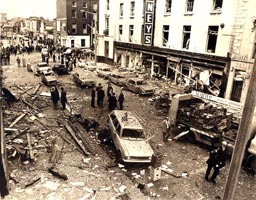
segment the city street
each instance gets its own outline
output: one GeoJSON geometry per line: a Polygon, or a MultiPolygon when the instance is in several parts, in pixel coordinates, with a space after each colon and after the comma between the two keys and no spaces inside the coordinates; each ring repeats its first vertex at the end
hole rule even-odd
{"type": "MultiPolygon", "coordinates": [[[[32,95],[41,80],[31,72],[28,72],[26,67],[17,67],[16,58],[11,54],[11,65],[3,66],[4,76],[4,86],[8,89],[19,99],[33,100],[33,105],[41,110],[40,116],[28,106],[24,106],[20,101],[12,103],[11,107],[4,110],[4,121],[5,127],[9,127],[12,122],[20,115],[26,113],[25,117],[12,127],[23,131],[29,124],[30,130],[30,135],[36,159],[32,161],[21,162],[20,158],[8,156],[11,177],[10,182],[10,194],[3,199],[9,200],[22,199],[66,199],[70,200],[85,199],[96,199],[100,200],[121,199],[126,200],[130,199],[137,200],[150,199],[173,200],[189,200],[202,199],[206,200],[221,199],[224,191],[226,179],[228,175],[229,162],[220,172],[215,184],[205,181],[206,161],[209,155],[207,147],[203,145],[190,143],[184,137],[164,143],[162,137],[162,121],[168,114],[155,107],[154,102],[147,97],[141,97],[125,89],[124,94],[125,98],[124,109],[136,112],[141,119],[143,126],[147,133],[147,138],[151,138],[149,141],[155,152],[161,152],[162,156],[162,167],[170,168],[170,173],[161,172],[161,179],[153,182],[150,172],[149,165],[130,164],[126,166],[116,162],[116,153],[111,143],[105,143],[97,138],[98,134],[104,127],[107,121],[107,116],[109,112],[106,99],[103,108],[90,108],[91,89],[77,87],[72,78],[72,74],[76,72],[83,74],[87,73],[99,83],[103,85],[105,92],[107,88],[107,80],[98,77],[95,72],[89,72],[77,67],[68,75],[58,76],[59,83],[57,88],[64,87],[67,92],[67,98],[74,111],[81,114],[83,118],[93,118],[99,123],[99,127],[90,131],[80,130],[90,142],[90,146],[94,149],[94,154],[87,156],[77,150],[78,146],[74,146],[63,139],[63,135],[69,141],[73,141],[59,120],[70,120],[68,110],[62,111],[60,102],[57,109],[53,108],[49,94],[50,88],[42,84],[36,95],[32,95]],[[57,139],[61,145],[60,156],[54,167],[69,178],[64,180],[50,174],[48,170],[52,164],[48,159],[52,154],[51,150],[57,139]],[[36,115],[43,124],[31,118],[36,115]]],[[[256,192],[255,176],[249,176],[247,172],[242,169],[239,177],[234,200],[249,199],[256,199],[256,192]]],[[[34,53],[30,55],[19,55],[21,59],[24,58],[26,62],[30,62],[32,67],[36,65],[40,57],[40,53],[34,53]]],[[[113,84],[114,92],[118,95],[121,88],[113,84]]],[[[54,64],[50,57],[50,66],[54,64]]],[[[10,147],[13,143],[9,143],[6,148],[10,147]]]]}

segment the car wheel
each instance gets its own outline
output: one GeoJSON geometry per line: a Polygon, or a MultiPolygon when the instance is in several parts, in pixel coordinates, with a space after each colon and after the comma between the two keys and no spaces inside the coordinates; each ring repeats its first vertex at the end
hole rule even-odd
{"type": "Polygon", "coordinates": [[[187,140],[192,143],[195,143],[196,141],[195,135],[192,131],[189,131],[188,135],[187,133],[187,140]]]}

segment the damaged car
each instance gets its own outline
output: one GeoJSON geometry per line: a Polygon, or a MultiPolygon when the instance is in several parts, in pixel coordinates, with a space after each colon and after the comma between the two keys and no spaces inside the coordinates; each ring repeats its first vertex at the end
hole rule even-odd
{"type": "Polygon", "coordinates": [[[129,80],[125,82],[124,83],[125,88],[137,94],[142,95],[152,95],[154,94],[154,90],[153,86],[149,85],[143,78],[129,78],[131,79],[127,79],[129,80]]]}

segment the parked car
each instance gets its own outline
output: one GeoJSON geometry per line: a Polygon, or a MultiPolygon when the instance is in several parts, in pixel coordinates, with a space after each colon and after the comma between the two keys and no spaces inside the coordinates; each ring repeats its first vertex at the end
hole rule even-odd
{"type": "Polygon", "coordinates": [[[125,80],[125,75],[122,74],[118,72],[112,72],[109,77],[109,79],[108,77],[109,81],[119,86],[123,86],[124,78],[125,80]]]}
{"type": "Polygon", "coordinates": [[[88,70],[89,71],[95,71],[97,68],[96,63],[93,61],[89,61],[85,63],[85,65],[84,69],[88,70]]]}
{"type": "Polygon", "coordinates": [[[96,86],[96,82],[97,83],[94,79],[90,78],[90,76],[88,73],[86,77],[85,75],[82,76],[78,73],[74,73],[73,76],[73,81],[78,85],[82,87],[91,87],[96,86]]]}
{"type": "Polygon", "coordinates": [[[151,158],[154,152],[147,139],[146,138],[145,132],[142,126],[137,118],[135,114],[130,111],[114,110],[108,116],[108,123],[110,134],[112,138],[115,147],[118,153],[119,160],[124,162],[131,163],[151,163],[151,158]]]}
{"type": "Polygon", "coordinates": [[[39,75],[43,73],[41,72],[45,72],[50,70],[50,66],[45,62],[39,62],[34,68],[34,74],[39,75]]]}
{"type": "Polygon", "coordinates": [[[55,64],[52,69],[56,74],[61,75],[68,75],[70,72],[68,68],[65,68],[67,67],[63,64],[55,64]]]}
{"type": "Polygon", "coordinates": [[[98,71],[96,71],[98,76],[103,78],[104,79],[108,79],[111,73],[111,68],[107,66],[101,66],[96,70],[98,71]]]}
{"type": "Polygon", "coordinates": [[[47,71],[43,71],[41,74],[41,81],[47,86],[56,86],[57,84],[57,79],[53,71],[51,70],[47,71]]]}
{"type": "Polygon", "coordinates": [[[137,94],[142,95],[150,95],[154,94],[154,88],[150,85],[142,78],[129,78],[128,81],[124,82],[124,84],[125,88],[137,94]]]}

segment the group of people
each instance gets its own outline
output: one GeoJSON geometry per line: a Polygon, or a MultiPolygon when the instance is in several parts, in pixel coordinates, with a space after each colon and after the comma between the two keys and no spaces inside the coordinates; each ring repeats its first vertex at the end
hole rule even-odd
{"type": "MultiPolygon", "coordinates": [[[[207,163],[207,167],[205,175],[205,180],[214,184],[216,184],[216,177],[218,176],[220,169],[224,167],[228,157],[226,152],[227,142],[223,140],[222,133],[217,133],[215,138],[213,140],[210,149],[209,157],[206,162],[207,163]]],[[[171,134],[176,135],[177,135],[178,131],[170,122],[169,117],[165,117],[162,123],[163,141],[167,142],[171,134]]]]}
{"type": "Polygon", "coordinates": [[[50,92],[51,94],[51,99],[53,103],[53,107],[57,110],[59,99],[62,105],[62,110],[65,110],[66,106],[67,99],[66,94],[66,92],[62,86],[61,89],[61,95],[59,95],[59,92],[56,86],[54,87],[52,87],[50,92]]]}
{"type": "MultiPolygon", "coordinates": [[[[108,105],[109,110],[111,111],[117,108],[118,106],[117,101],[119,104],[119,109],[122,110],[123,110],[124,95],[122,89],[121,90],[118,99],[116,98],[115,93],[111,84],[112,83],[108,83],[107,89],[108,105]]],[[[91,107],[95,108],[95,103],[96,93],[97,95],[97,105],[99,108],[103,108],[104,106],[105,92],[100,82],[99,85],[97,87],[93,87],[91,93],[91,107]]]]}

